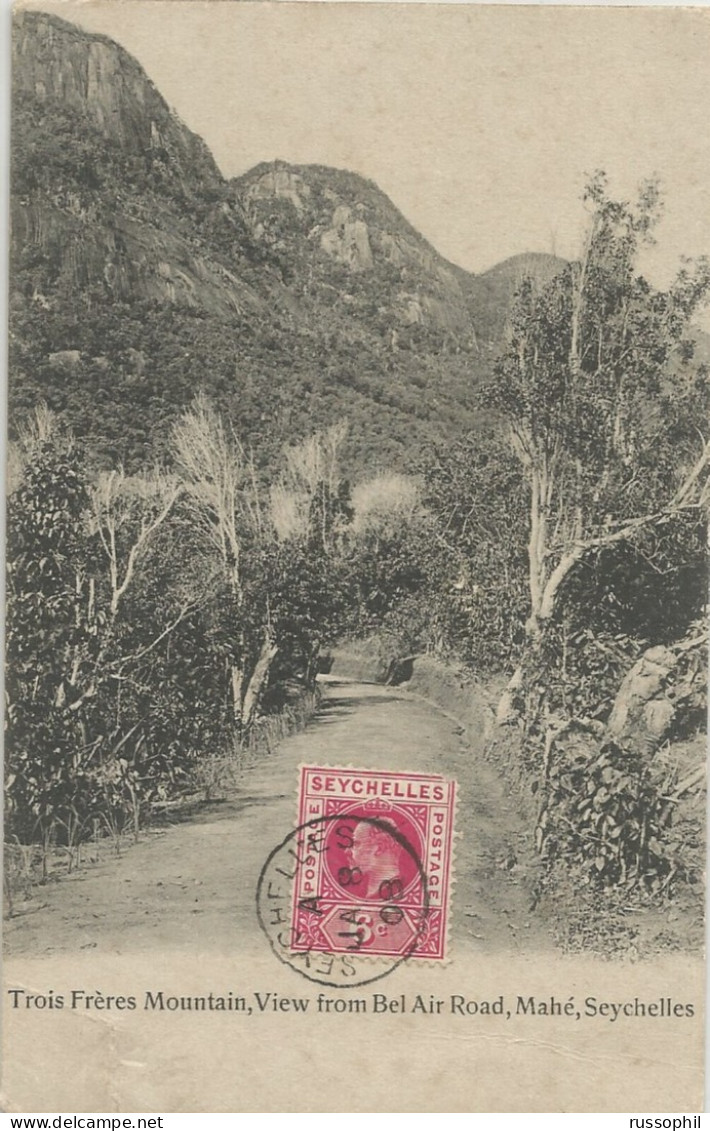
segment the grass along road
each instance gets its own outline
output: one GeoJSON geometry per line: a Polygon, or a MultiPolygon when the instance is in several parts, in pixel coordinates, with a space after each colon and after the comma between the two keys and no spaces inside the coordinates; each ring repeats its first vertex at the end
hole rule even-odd
{"type": "Polygon", "coordinates": [[[644,1097],[655,1096],[658,1110],[679,1110],[701,1094],[703,963],[675,953],[656,964],[614,964],[586,955],[566,955],[553,948],[544,916],[529,911],[528,882],[536,870],[515,807],[480,750],[463,744],[458,726],[425,701],[397,689],[352,682],[328,684],[322,706],[310,725],[245,774],[239,794],[221,805],[211,805],[167,830],[149,831],[123,855],[38,890],[25,912],[7,923],[4,967],[7,986],[37,993],[133,994],[136,1011],[10,1008],[4,997],[4,1110],[111,1112],[391,1112],[488,1111],[529,1112],[534,1095],[541,1108],[550,1092],[537,1086],[548,1080],[561,1110],[643,1110],[644,1097]],[[257,927],[255,911],[256,880],[266,856],[294,825],[298,763],[305,761],[442,772],[458,779],[460,791],[450,963],[405,963],[380,983],[354,992],[369,1003],[366,1014],[319,1013],[317,997],[350,998],[352,990],[317,986],[277,961],[257,927]],[[523,1018],[515,1013],[517,995],[596,996],[615,1001],[659,995],[672,985],[676,999],[699,1002],[693,1026],[647,1026],[578,1024],[563,1017],[523,1018]],[[142,1004],[148,990],[172,995],[239,994],[254,1003],[256,993],[311,1001],[305,1012],[264,1010],[244,1013],[146,1011],[142,1004]],[[391,999],[459,995],[472,999],[503,996],[514,1018],[373,1012],[374,991],[391,999]],[[612,1081],[608,1065],[620,1065],[612,1081]]]}
{"type": "Polygon", "coordinates": [[[38,889],[5,925],[5,956],[37,957],[84,950],[125,954],[176,948],[195,953],[264,950],[255,914],[255,893],[259,873],[270,851],[292,829],[296,813],[297,766],[302,762],[440,773],[456,779],[459,785],[454,891],[450,934],[455,947],[489,953],[508,950],[526,952],[552,948],[551,938],[538,913],[530,911],[530,887],[536,864],[514,803],[480,749],[473,749],[461,739],[461,728],[432,705],[395,688],[336,679],[324,685],[323,703],[305,731],[284,740],[276,751],[245,772],[240,790],[228,801],[207,803],[189,815],[176,817],[169,828],[150,829],[122,853],[38,889]]]}

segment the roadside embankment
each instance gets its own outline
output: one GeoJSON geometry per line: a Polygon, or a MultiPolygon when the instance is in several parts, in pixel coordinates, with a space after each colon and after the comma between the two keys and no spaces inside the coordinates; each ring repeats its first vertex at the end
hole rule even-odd
{"type": "MultiPolygon", "coordinates": [[[[540,881],[533,902],[555,926],[555,936],[565,949],[634,958],[666,950],[694,950],[702,947],[705,786],[704,736],[686,702],[696,711],[696,681],[687,661],[675,679],[675,659],[665,680],[642,680],[634,667],[621,684],[609,725],[574,719],[548,733],[548,750],[527,749],[522,720],[497,723],[495,711],[505,684],[503,676],[480,680],[464,667],[425,655],[402,656],[391,639],[373,637],[362,642],[349,642],[333,650],[332,676],[388,684],[431,703],[460,726],[465,743],[477,749],[504,786],[525,831],[523,854],[537,856],[540,881]],[[630,704],[647,721],[644,729],[635,721],[628,734],[635,740],[644,739],[640,753],[626,737],[620,746],[612,724],[622,716],[621,706],[630,704]],[[651,744],[651,723],[665,722],[672,712],[655,710],[656,699],[672,702],[674,724],[651,744]]],[[[674,651],[684,660],[695,653],[683,641],[674,651]]],[[[659,667],[655,653],[637,665],[642,678],[652,660],[659,667]]]]}
{"type": "Polygon", "coordinates": [[[349,642],[332,650],[331,675],[368,682],[399,686],[432,702],[467,730],[471,730],[479,741],[482,733],[488,736],[495,722],[493,705],[498,690],[491,686],[484,688],[465,667],[443,662],[425,654],[403,656],[388,647],[388,641],[374,637],[361,642],[349,642]]]}

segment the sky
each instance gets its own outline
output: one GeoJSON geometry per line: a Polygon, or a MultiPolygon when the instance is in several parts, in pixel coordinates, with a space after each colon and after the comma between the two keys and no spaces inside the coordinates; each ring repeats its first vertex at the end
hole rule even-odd
{"type": "Polygon", "coordinates": [[[586,219],[580,200],[586,175],[601,167],[608,172],[613,191],[627,198],[644,177],[660,176],[666,212],[643,267],[658,286],[670,280],[682,255],[710,254],[710,9],[502,7],[463,4],[241,3],[231,0],[87,0],[23,1],[22,6],[51,11],[90,30],[108,34],[133,54],[186,125],[205,139],[225,176],[236,176],[261,161],[274,159],[347,168],[374,180],[427,239],[448,259],[476,273],[520,251],[543,251],[573,257],[580,248],[586,219]]]}

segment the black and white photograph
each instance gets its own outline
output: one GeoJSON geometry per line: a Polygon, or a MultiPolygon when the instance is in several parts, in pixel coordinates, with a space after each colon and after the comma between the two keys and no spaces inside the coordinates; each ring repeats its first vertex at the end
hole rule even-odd
{"type": "Polygon", "coordinates": [[[701,1111],[703,1090],[710,429],[709,11],[705,9],[207,0],[23,0],[12,7],[6,505],[3,1110],[13,1112],[540,1112],[701,1111]]]}

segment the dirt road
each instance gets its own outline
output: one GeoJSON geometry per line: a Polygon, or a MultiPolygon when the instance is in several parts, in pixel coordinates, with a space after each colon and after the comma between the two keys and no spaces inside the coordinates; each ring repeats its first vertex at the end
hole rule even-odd
{"type": "Polygon", "coordinates": [[[292,828],[296,810],[297,765],[302,762],[442,773],[459,781],[459,794],[452,932],[454,941],[482,951],[534,950],[551,946],[543,926],[531,911],[525,844],[518,816],[497,775],[460,737],[460,728],[429,704],[396,689],[337,680],[325,685],[325,696],[316,717],[305,731],[284,741],[277,751],[245,773],[242,791],[233,801],[211,804],[167,829],[145,833],[137,845],[43,888],[5,927],[5,955],[38,956],[92,949],[116,953],[182,948],[193,951],[263,948],[255,915],[255,891],[259,872],[270,851],[292,828]]]}
{"type": "Polygon", "coordinates": [[[682,1110],[701,1091],[703,965],[676,955],[652,970],[555,951],[544,922],[530,910],[529,883],[535,866],[513,803],[479,750],[465,745],[457,725],[429,704],[397,690],[350,681],[330,684],[321,708],[309,727],[244,774],[241,791],[228,804],[212,805],[164,830],[146,831],[137,846],[40,889],[5,926],[2,1106],[11,1112],[441,1112],[546,1110],[552,1090],[560,1110],[641,1110],[649,1094],[657,1100],[654,1110],[682,1110]],[[301,761],[443,772],[459,781],[458,831],[450,962],[402,964],[372,987],[323,989],[275,958],[256,924],[255,891],[260,870],[271,849],[292,829],[296,812],[297,766],[301,761]],[[588,993],[612,1002],[649,996],[650,988],[696,1004],[695,1021],[644,1027],[642,1043],[634,1019],[613,1025],[518,1013],[519,997],[582,1002],[588,993]],[[189,1004],[211,993],[244,1001],[237,1012],[217,1012],[189,1004]],[[607,1069],[612,1062],[621,1066],[612,1089],[607,1069]],[[330,1003],[350,1010],[355,995],[357,1013],[329,1011],[330,1003]],[[162,995],[178,1007],[148,1005],[162,995]],[[50,996],[64,998],[60,1009],[47,1006],[50,996]],[[466,1015],[449,1003],[470,1002],[466,1015]]]}

